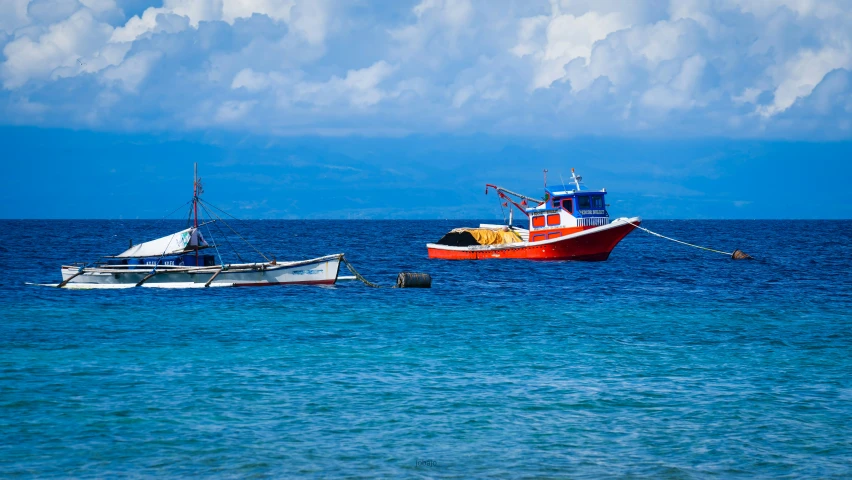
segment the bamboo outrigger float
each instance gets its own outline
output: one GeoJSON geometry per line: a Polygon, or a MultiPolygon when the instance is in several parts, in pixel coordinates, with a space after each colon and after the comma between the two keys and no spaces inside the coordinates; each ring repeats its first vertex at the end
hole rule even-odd
{"type": "Polygon", "coordinates": [[[160,238],[136,245],[117,255],[106,257],[90,264],[74,264],[61,266],[62,281],[55,286],[62,288],[128,288],[143,287],[166,288],[194,288],[279,285],[298,284],[331,285],[337,281],[340,264],[343,260],[343,254],[337,254],[299,261],[281,262],[269,258],[252,246],[266,261],[254,263],[225,264],[219,255],[218,264],[214,255],[201,252],[217,246],[208,244],[202,235],[200,227],[216,221],[221,221],[227,225],[222,218],[208,211],[208,215],[218,217],[199,225],[198,206],[207,210],[200,198],[202,190],[196,164],[192,205],[193,226],[160,238]]]}

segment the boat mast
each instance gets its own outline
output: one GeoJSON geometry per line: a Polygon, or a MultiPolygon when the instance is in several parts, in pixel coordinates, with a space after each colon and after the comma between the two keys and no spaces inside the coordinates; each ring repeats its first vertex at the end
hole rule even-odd
{"type": "MultiPolygon", "coordinates": [[[[193,199],[194,221],[194,226],[195,230],[194,233],[197,239],[198,233],[197,231],[198,227],[198,210],[197,212],[198,204],[198,186],[197,167],[197,163],[194,163],[194,180],[193,184],[194,188],[193,199]]],[[[195,253],[195,266],[198,266],[198,247],[196,244],[195,253]]]]}

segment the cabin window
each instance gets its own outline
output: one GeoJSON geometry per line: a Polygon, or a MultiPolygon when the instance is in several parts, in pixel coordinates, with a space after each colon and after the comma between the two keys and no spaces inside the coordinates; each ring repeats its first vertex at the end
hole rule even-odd
{"type": "Polygon", "coordinates": [[[572,200],[569,198],[563,200],[562,203],[563,208],[568,212],[573,214],[573,205],[572,200]]]}
{"type": "Polygon", "coordinates": [[[554,233],[549,233],[547,236],[548,239],[559,237],[561,236],[561,232],[556,232],[554,233]]]}
{"type": "Polygon", "coordinates": [[[592,207],[595,209],[604,209],[604,205],[603,198],[602,196],[595,196],[591,197],[592,207]]]}
{"type": "Polygon", "coordinates": [[[532,223],[533,227],[544,227],[545,225],[545,217],[541,215],[537,216],[533,216],[532,219],[532,223]]]}
{"type": "Polygon", "coordinates": [[[561,219],[559,214],[550,214],[552,215],[547,215],[547,225],[551,226],[558,225],[561,223],[561,219]]]}
{"type": "Polygon", "coordinates": [[[582,210],[583,209],[589,209],[591,208],[591,204],[590,197],[586,196],[579,196],[578,198],[577,196],[578,202],[578,208],[582,210]]]}
{"type": "Polygon", "coordinates": [[[533,242],[541,241],[545,239],[545,235],[541,234],[539,235],[534,235],[532,239],[533,242]]]}

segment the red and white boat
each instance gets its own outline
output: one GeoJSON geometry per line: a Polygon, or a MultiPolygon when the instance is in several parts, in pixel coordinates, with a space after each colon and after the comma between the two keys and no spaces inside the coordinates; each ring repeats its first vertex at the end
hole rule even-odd
{"type": "Polygon", "coordinates": [[[519,194],[495,185],[486,184],[486,195],[489,189],[494,189],[505,207],[510,203],[529,218],[529,229],[512,226],[512,211],[511,206],[508,225],[481,224],[478,228],[461,228],[453,230],[436,243],[427,244],[429,258],[453,260],[506,259],[603,261],[607,259],[615,246],[641,222],[640,217],[620,218],[611,221],[604,201],[606,190],[589,190],[581,182],[582,178],[572,170],[571,185],[547,186],[545,176],[545,199],[539,199],[519,194]]]}

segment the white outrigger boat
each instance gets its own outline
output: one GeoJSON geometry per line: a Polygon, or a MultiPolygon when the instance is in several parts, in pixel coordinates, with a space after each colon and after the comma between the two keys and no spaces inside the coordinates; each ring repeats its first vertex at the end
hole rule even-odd
{"type": "Polygon", "coordinates": [[[220,255],[218,265],[214,255],[200,252],[216,246],[208,244],[203,237],[199,227],[222,219],[209,211],[199,197],[202,191],[196,167],[192,204],[193,226],[166,236],[136,245],[117,255],[105,257],[94,263],[65,265],[61,266],[62,282],[54,286],[62,288],[132,288],[136,287],[183,288],[258,286],[297,284],[331,285],[337,281],[340,264],[343,260],[343,253],[299,261],[279,262],[264,255],[255,249],[266,261],[254,263],[224,264],[220,255]],[[198,218],[198,205],[218,218],[199,225],[198,218]]]}

